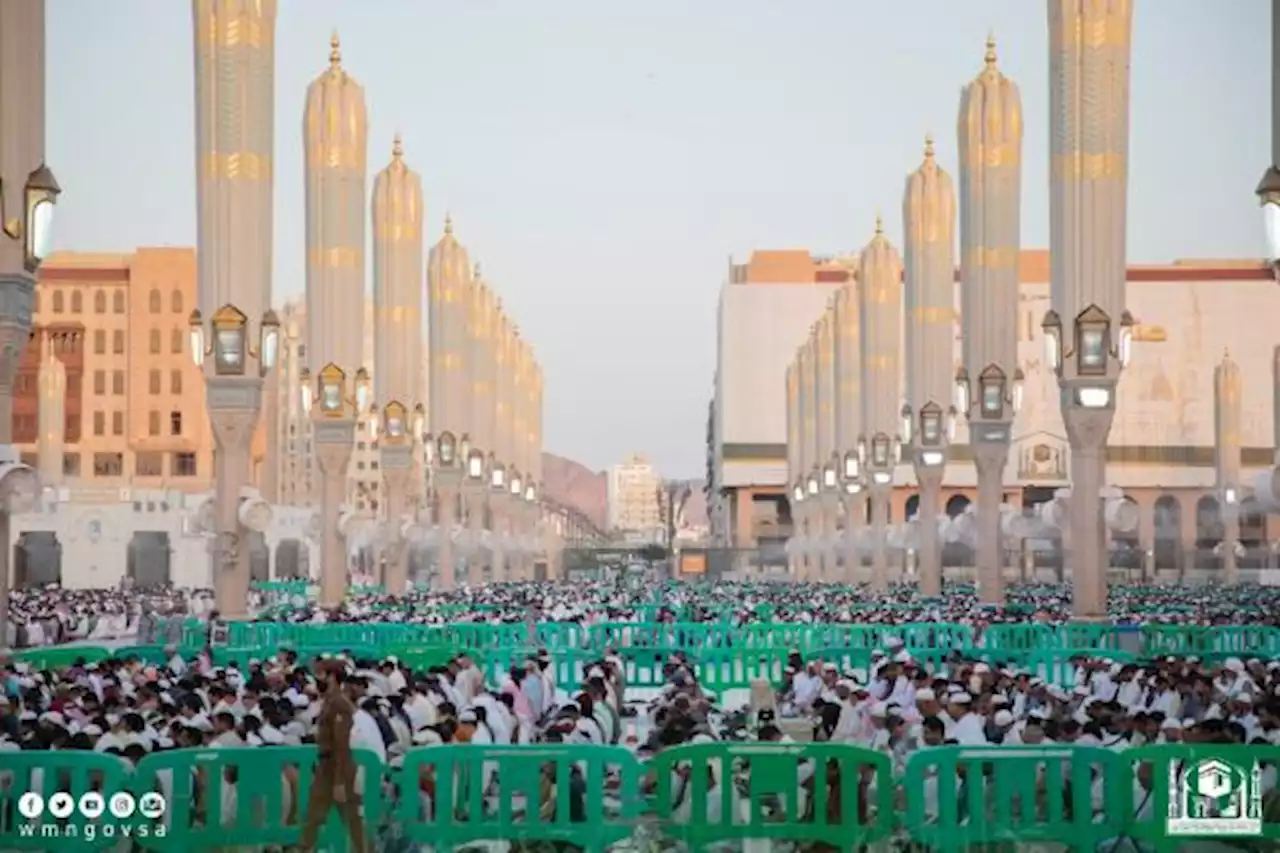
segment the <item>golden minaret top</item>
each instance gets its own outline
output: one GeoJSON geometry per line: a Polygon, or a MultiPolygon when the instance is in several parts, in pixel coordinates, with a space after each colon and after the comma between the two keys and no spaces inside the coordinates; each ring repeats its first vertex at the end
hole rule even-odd
{"type": "Polygon", "coordinates": [[[932,133],[927,133],[925,139],[925,144],[924,155],[927,161],[932,161],[935,155],[934,148],[934,139],[932,133]]]}
{"type": "Polygon", "coordinates": [[[394,160],[401,160],[403,157],[403,147],[401,134],[397,131],[393,137],[392,156],[394,160]]]}
{"type": "Polygon", "coordinates": [[[997,63],[996,40],[993,32],[988,35],[986,43],[986,50],[984,58],[984,63],[987,69],[995,72],[997,63]]]}
{"type": "Polygon", "coordinates": [[[336,29],[331,36],[330,43],[330,52],[329,59],[331,72],[336,73],[341,72],[341,53],[339,36],[336,29]]]}
{"type": "Polygon", "coordinates": [[[444,231],[445,235],[452,235],[453,231],[453,224],[451,214],[447,212],[446,215],[444,225],[444,231]]]}

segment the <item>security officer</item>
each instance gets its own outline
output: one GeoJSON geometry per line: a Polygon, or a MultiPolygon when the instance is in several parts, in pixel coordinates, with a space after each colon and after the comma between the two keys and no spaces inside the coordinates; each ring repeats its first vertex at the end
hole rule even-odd
{"type": "Polygon", "coordinates": [[[324,690],[323,704],[316,722],[316,741],[318,760],[312,782],[306,817],[300,847],[302,851],[314,851],[316,838],[331,809],[336,807],[351,839],[354,853],[365,853],[367,845],[356,793],[356,767],[350,744],[355,707],[343,690],[345,671],[342,661],[322,661],[317,667],[317,677],[324,690]]]}

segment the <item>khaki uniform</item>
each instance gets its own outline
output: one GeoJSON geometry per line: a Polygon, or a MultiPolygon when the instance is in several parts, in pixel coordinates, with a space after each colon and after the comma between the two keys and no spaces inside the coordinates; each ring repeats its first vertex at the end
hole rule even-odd
{"type": "Polygon", "coordinates": [[[332,807],[336,807],[352,841],[353,849],[357,853],[365,853],[367,847],[363,825],[356,796],[356,767],[350,745],[355,706],[340,690],[331,690],[332,695],[326,696],[317,723],[316,741],[318,760],[312,783],[300,848],[304,851],[314,850],[316,838],[332,807]],[[343,802],[337,802],[335,796],[337,788],[343,788],[345,795],[343,802]]]}

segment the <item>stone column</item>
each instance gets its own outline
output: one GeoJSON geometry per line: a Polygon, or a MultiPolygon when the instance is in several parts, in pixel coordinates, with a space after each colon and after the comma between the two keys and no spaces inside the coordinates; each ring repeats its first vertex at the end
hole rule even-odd
{"type": "Polygon", "coordinates": [[[873,591],[882,592],[888,590],[889,578],[887,543],[887,534],[892,487],[888,484],[874,484],[870,489],[872,533],[874,547],[872,561],[871,584],[873,591]]]}
{"type": "Polygon", "coordinates": [[[846,519],[845,534],[846,538],[843,582],[847,584],[859,583],[861,572],[862,562],[857,540],[863,528],[865,519],[866,495],[861,491],[856,494],[845,494],[845,511],[846,519]]]}
{"type": "Polygon", "coordinates": [[[916,465],[916,475],[920,490],[920,497],[917,524],[919,531],[919,556],[920,590],[925,597],[940,597],[942,589],[942,562],[937,519],[941,512],[941,492],[944,469],[940,466],[916,465]]]}
{"type": "Polygon", "coordinates": [[[458,492],[457,472],[449,471],[442,471],[437,474],[438,480],[438,497],[439,505],[438,528],[440,539],[438,552],[439,573],[437,582],[443,591],[452,591],[456,584],[455,567],[455,553],[452,532],[456,519],[456,503],[458,492]]]}
{"type": "Polygon", "coordinates": [[[387,548],[385,586],[391,595],[404,595],[408,581],[408,545],[401,532],[409,487],[413,471],[413,446],[408,443],[394,444],[384,439],[380,445],[380,462],[387,489],[387,517],[392,535],[392,544],[387,548]]]}
{"type": "Polygon", "coordinates": [[[321,515],[322,523],[320,568],[321,604],[326,607],[336,607],[342,604],[349,585],[348,559],[343,535],[339,528],[339,517],[345,496],[350,458],[353,451],[356,423],[356,418],[328,419],[318,418],[313,421],[313,445],[321,475],[321,515]]]}
{"type": "Polygon", "coordinates": [[[1071,546],[1069,554],[1072,576],[1076,617],[1083,620],[1104,620],[1107,616],[1107,596],[1109,557],[1106,542],[1108,535],[1104,519],[1101,492],[1105,482],[1105,448],[1114,413],[1111,409],[1093,410],[1076,407],[1064,407],[1064,418],[1070,449],[1070,467],[1072,491],[1069,503],[1071,546]]]}
{"type": "Polygon", "coordinates": [[[1222,360],[1214,371],[1215,411],[1215,460],[1217,497],[1224,526],[1224,536],[1222,542],[1224,579],[1227,584],[1236,584],[1240,580],[1236,548],[1239,537],[1239,513],[1241,500],[1242,422],[1242,379],[1239,367],[1228,353],[1224,353],[1222,360]]]}
{"type": "Polygon", "coordinates": [[[503,492],[496,490],[489,498],[491,509],[494,547],[492,559],[492,577],[495,582],[502,582],[507,580],[507,557],[503,541],[508,529],[508,524],[506,516],[508,496],[503,492]]]}
{"type": "Polygon", "coordinates": [[[205,379],[207,406],[215,442],[214,469],[216,535],[214,540],[212,573],[216,604],[223,618],[231,620],[248,618],[247,599],[251,577],[248,532],[240,525],[239,512],[242,489],[250,484],[251,445],[261,411],[263,380],[256,376],[219,376],[214,373],[210,361],[205,379]]]}
{"type": "Polygon", "coordinates": [[[65,368],[55,350],[55,341],[46,333],[40,342],[41,352],[41,361],[38,374],[38,392],[39,396],[37,450],[38,462],[37,466],[42,486],[58,486],[62,480],[65,445],[65,421],[67,377],[65,368]]]}
{"type": "Polygon", "coordinates": [[[467,528],[472,547],[468,556],[468,583],[473,589],[484,583],[483,570],[484,566],[483,551],[481,545],[484,528],[484,519],[485,495],[482,487],[469,483],[464,490],[467,509],[467,528]]]}
{"type": "Polygon", "coordinates": [[[978,498],[976,516],[976,575],[980,603],[998,606],[1004,602],[1003,581],[1003,555],[1000,510],[1003,492],[1003,474],[1008,458],[1008,444],[1001,442],[975,442],[973,446],[978,480],[978,498]]]}

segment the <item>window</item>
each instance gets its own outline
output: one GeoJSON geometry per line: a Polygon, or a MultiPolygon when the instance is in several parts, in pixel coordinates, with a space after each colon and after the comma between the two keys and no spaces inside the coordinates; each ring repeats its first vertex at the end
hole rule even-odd
{"type": "Polygon", "coordinates": [[[62,472],[64,476],[71,477],[80,477],[80,454],[73,452],[71,453],[64,453],[62,464],[62,472]]]}
{"type": "Polygon", "coordinates": [[[81,417],[79,413],[67,414],[64,421],[64,440],[68,443],[79,443],[81,436],[81,417]]]}
{"type": "Polygon", "coordinates": [[[53,313],[62,314],[64,310],[64,296],[63,292],[59,290],[54,290],[52,307],[53,313]]]}
{"type": "Polygon", "coordinates": [[[98,314],[102,314],[106,313],[107,303],[106,293],[102,290],[96,290],[94,296],[94,312],[98,314]]]}
{"type": "Polygon", "coordinates": [[[170,436],[182,436],[183,419],[181,411],[175,410],[170,412],[170,436]]]}
{"type": "Polygon", "coordinates": [[[149,348],[151,354],[161,354],[161,333],[159,329],[151,329],[149,336],[149,348]]]}
{"type": "Polygon", "coordinates": [[[112,391],[113,395],[120,396],[124,395],[125,391],[125,378],[123,370],[114,370],[112,376],[112,391]]]}
{"type": "Polygon", "coordinates": [[[123,475],[123,454],[116,452],[99,452],[94,454],[94,476],[101,477],[118,477],[123,475]]]}
{"type": "Polygon", "coordinates": [[[153,477],[163,476],[163,454],[159,452],[138,452],[135,458],[135,472],[136,476],[153,477]]]}
{"type": "Polygon", "coordinates": [[[183,391],[183,384],[182,380],[183,374],[180,369],[172,369],[170,379],[170,393],[174,395],[181,395],[183,391]]]}
{"type": "Polygon", "coordinates": [[[149,393],[154,396],[162,393],[162,378],[161,371],[157,369],[151,369],[149,372],[149,393]]]}
{"type": "Polygon", "coordinates": [[[193,477],[197,475],[197,462],[195,453],[187,452],[179,452],[173,454],[171,469],[171,474],[176,477],[193,477]]]}
{"type": "Polygon", "coordinates": [[[94,375],[94,394],[98,396],[106,395],[106,374],[104,370],[95,370],[94,375]]]}
{"type": "Polygon", "coordinates": [[[112,429],[113,435],[120,436],[124,435],[124,416],[123,412],[117,411],[112,413],[112,429]]]}
{"type": "Polygon", "coordinates": [[[37,441],[38,436],[38,425],[36,416],[32,415],[23,414],[14,416],[12,427],[14,443],[25,443],[37,441]]]}
{"type": "Polygon", "coordinates": [[[95,411],[93,417],[93,430],[95,436],[103,436],[105,433],[105,413],[101,411],[95,411]]]}
{"type": "Polygon", "coordinates": [[[182,328],[175,328],[171,330],[171,341],[170,348],[172,354],[182,354],[184,349],[184,341],[187,335],[182,328]]]}
{"type": "Polygon", "coordinates": [[[94,354],[103,356],[106,352],[106,335],[105,330],[99,329],[95,329],[93,338],[94,354]]]}
{"type": "Polygon", "coordinates": [[[81,291],[77,289],[72,291],[70,300],[71,308],[71,313],[75,314],[79,314],[83,312],[83,296],[81,291]]]}
{"type": "Polygon", "coordinates": [[[125,334],[123,330],[115,330],[113,333],[113,354],[125,354],[125,334]]]}
{"type": "Polygon", "coordinates": [[[159,411],[151,410],[148,415],[148,436],[160,436],[161,419],[159,411]]]}
{"type": "Polygon", "coordinates": [[[125,293],[121,290],[116,290],[113,294],[113,312],[116,314],[125,314],[125,293]]]}
{"type": "Polygon", "coordinates": [[[180,314],[183,312],[184,304],[183,295],[181,289],[175,288],[171,294],[171,309],[173,313],[180,314]]]}
{"type": "Polygon", "coordinates": [[[154,288],[150,291],[149,298],[149,309],[151,313],[156,314],[160,313],[162,309],[162,297],[159,288],[154,288]]]}

